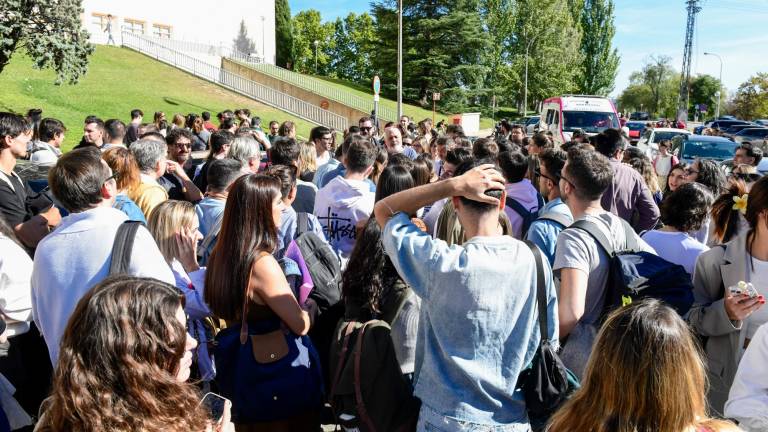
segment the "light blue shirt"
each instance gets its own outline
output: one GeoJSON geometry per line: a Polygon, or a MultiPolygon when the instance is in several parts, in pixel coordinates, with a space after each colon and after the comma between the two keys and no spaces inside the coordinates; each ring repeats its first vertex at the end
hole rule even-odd
{"type": "Polygon", "coordinates": [[[199,230],[202,235],[205,236],[209,233],[211,229],[223,216],[226,202],[225,200],[206,197],[194,206],[195,208],[199,223],[199,230]]]}
{"type": "MultiPolygon", "coordinates": [[[[552,266],[554,262],[558,234],[565,228],[556,222],[548,220],[537,220],[531,223],[526,239],[537,245],[545,255],[549,261],[552,266]]],[[[546,204],[539,213],[540,216],[550,212],[561,214],[568,217],[572,221],[573,219],[570,210],[564,202],[558,197],[546,204]]]]}
{"type": "Polygon", "coordinates": [[[313,178],[313,182],[318,188],[322,187],[322,181],[325,174],[330,172],[336,169],[340,165],[340,161],[332,157],[331,157],[327,163],[320,166],[317,170],[313,178]]]}
{"type": "MultiPolygon", "coordinates": [[[[536,272],[533,254],[525,244],[508,236],[471,238],[462,245],[448,245],[417,228],[404,213],[398,213],[389,220],[382,233],[383,247],[401,276],[421,299],[421,305],[416,360],[415,393],[422,401],[422,413],[435,421],[445,431],[491,430],[500,431],[529,431],[528,420],[523,393],[515,390],[519,374],[532,360],[540,340],[536,299],[536,272]]],[[[557,345],[557,303],[552,284],[552,273],[549,265],[545,264],[548,304],[548,322],[551,338],[557,345]]]]}

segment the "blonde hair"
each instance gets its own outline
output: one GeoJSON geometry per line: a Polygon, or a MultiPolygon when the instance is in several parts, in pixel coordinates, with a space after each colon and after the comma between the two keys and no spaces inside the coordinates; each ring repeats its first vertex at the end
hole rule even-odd
{"type": "Polygon", "coordinates": [[[314,144],[306,141],[301,141],[299,144],[300,151],[299,160],[299,174],[306,172],[317,172],[316,150],[314,144]]]}
{"type": "Polygon", "coordinates": [[[185,125],[185,119],[183,115],[177,113],[176,115],[175,113],[172,119],[172,124],[176,125],[178,127],[183,128],[185,125]]]}
{"type": "Polygon", "coordinates": [[[658,300],[648,299],[633,303],[610,314],[597,336],[580,388],[553,417],[548,432],[650,432],[660,431],[677,432],[694,431],[702,425],[713,432],[740,430],[731,423],[707,419],[705,395],[706,385],[705,364],[690,329],[675,311],[658,300]]]}
{"type": "Polygon", "coordinates": [[[196,216],[194,205],[187,201],[167,200],[156,206],[149,215],[148,224],[148,228],[156,242],[161,253],[169,264],[175,259],[179,258],[180,252],[176,240],[176,235],[181,227],[191,228],[195,220],[196,216]]]}

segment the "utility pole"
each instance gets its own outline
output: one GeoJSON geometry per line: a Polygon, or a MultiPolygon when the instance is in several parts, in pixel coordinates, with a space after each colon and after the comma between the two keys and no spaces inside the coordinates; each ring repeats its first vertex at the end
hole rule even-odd
{"type": "Polygon", "coordinates": [[[677,120],[687,120],[689,97],[690,74],[691,66],[693,42],[695,27],[695,22],[696,14],[702,9],[698,5],[699,0],[687,0],[687,26],[685,43],[680,87],[678,97],[678,109],[677,120]]]}
{"type": "Polygon", "coordinates": [[[723,84],[722,83],[722,78],[723,62],[721,57],[717,54],[709,52],[705,52],[704,55],[712,56],[717,57],[720,63],[719,86],[717,94],[717,102],[715,118],[716,119],[720,117],[720,112],[721,96],[723,84]]]}
{"type": "Polygon", "coordinates": [[[319,42],[318,40],[314,40],[315,54],[315,73],[317,76],[318,72],[318,48],[319,42]]]}
{"type": "Polygon", "coordinates": [[[532,45],[535,41],[538,35],[535,35],[529,42],[528,40],[526,45],[525,60],[525,75],[524,94],[523,113],[523,117],[527,116],[527,104],[528,82],[528,70],[529,50],[532,45]]]}
{"type": "Polygon", "coordinates": [[[403,24],[402,20],[403,12],[403,0],[398,0],[398,34],[397,57],[397,122],[402,116],[402,77],[403,55],[403,24]]]}
{"type": "Polygon", "coordinates": [[[266,63],[265,41],[265,36],[266,32],[265,29],[265,23],[266,17],[261,15],[262,27],[262,63],[266,63]]]}

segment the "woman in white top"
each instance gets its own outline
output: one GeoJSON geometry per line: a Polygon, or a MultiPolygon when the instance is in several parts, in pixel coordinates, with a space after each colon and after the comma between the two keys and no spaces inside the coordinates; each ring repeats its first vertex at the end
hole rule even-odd
{"type": "Polygon", "coordinates": [[[737,420],[740,426],[747,432],[762,432],[768,430],[768,325],[762,325],[755,333],[740,363],[730,391],[728,400],[725,405],[725,417],[737,420]]]}
{"type": "Polygon", "coordinates": [[[691,236],[690,232],[699,230],[707,218],[713,202],[713,196],[706,187],[696,183],[688,183],[680,187],[666,198],[661,205],[661,219],[664,225],[661,229],[646,232],[642,237],[657,253],[661,258],[684,267],[687,273],[692,275],[698,256],[710,248],[691,236]]]}
{"type": "Polygon", "coordinates": [[[673,167],[679,164],[679,161],[677,157],[669,152],[670,140],[663,140],[658,144],[659,153],[653,160],[653,166],[658,177],[658,183],[661,185],[666,184],[668,175],[669,175],[673,167]]]}
{"type": "Polygon", "coordinates": [[[198,230],[199,224],[194,205],[186,201],[169,200],[160,204],[152,211],[148,223],[148,227],[173,273],[176,286],[186,298],[184,309],[189,318],[187,325],[189,333],[197,340],[196,362],[200,380],[211,381],[215,375],[211,357],[208,351],[209,336],[203,321],[212,314],[203,298],[203,293],[206,268],[197,264],[197,245],[202,236],[198,230]]]}

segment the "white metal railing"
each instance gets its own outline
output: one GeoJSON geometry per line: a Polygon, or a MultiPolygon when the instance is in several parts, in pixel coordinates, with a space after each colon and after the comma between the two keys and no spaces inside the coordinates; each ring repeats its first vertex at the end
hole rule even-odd
{"type": "MultiPolygon", "coordinates": [[[[370,113],[373,108],[373,97],[369,98],[365,98],[355,95],[333,86],[325,83],[321,80],[288,70],[272,64],[254,62],[252,56],[231,49],[231,51],[227,57],[232,60],[247,64],[250,67],[260,72],[296,86],[311,92],[328,98],[345,105],[366,113],[370,113]]],[[[388,121],[396,121],[397,115],[395,111],[379,104],[377,114],[378,118],[388,121]]]]}
{"type": "MultiPolygon", "coordinates": [[[[242,94],[311,122],[333,128],[339,131],[345,130],[348,121],[343,117],[329,111],[245,78],[239,75],[224,70],[219,66],[202,61],[190,55],[181,52],[151,38],[122,31],[122,40],[123,46],[130,48],[199,77],[203,78],[242,94]]],[[[216,55],[208,52],[204,53],[210,55],[216,55]]]]}

